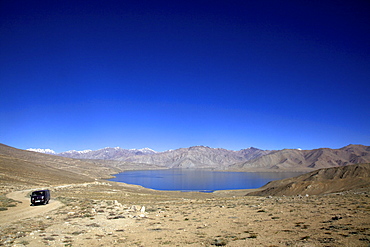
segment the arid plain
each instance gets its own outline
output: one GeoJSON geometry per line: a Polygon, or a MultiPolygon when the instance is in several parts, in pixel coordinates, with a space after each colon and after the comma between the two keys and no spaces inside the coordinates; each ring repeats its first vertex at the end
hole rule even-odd
{"type": "Polygon", "coordinates": [[[0,204],[0,245],[7,246],[370,246],[370,233],[369,164],[351,166],[347,169],[325,169],[302,178],[279,182],[258,190],[219,191],[212,193],[157,191],[138,186],[105,181],[104,177],[121,170],[93,162],[74,160],[1,147],[0,164],[0,204]],[[39,188],[47,188],[51,190],[52,199],[48,205],[30,206],[29,192],[39,188]],[[324,188],[320,191],[306,193],[309,189],[317,187],[324,188]],[[246,195],[254,192],[254,196],[246,195]],[[334,184],[336,189],[329,185],[334,184]],[[266,194],[269,190],[271,195],[266,194]]]}

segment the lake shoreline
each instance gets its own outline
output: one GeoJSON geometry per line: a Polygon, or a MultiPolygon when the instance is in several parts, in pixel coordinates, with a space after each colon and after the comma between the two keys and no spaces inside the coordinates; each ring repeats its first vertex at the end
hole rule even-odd
{"type": "Polygon", "coordinates": [[[108,179],[108,181],[115,182],[119,182],[127,184],[142,186],[144,188],[162,191],[194,192],[213,193],[216,191],[226,191],[258,189],[271,181],[294,177],[304,174],[302,171],[290,172],[261,172],[260,170],[252,172],[231,171],[222,171],[206,169],[164,169],[154,170],[156,169],[144,170],[139,170],[128,170],[117,174],[112,178],[108,179]]]}

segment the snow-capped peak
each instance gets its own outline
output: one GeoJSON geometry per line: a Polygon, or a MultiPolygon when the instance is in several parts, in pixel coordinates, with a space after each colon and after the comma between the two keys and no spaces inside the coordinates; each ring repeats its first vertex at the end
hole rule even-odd
{"type": "Polygon", "coordinates": [[[57,153],[53,150],[49,149],[33,148],[29,148],[28,150],[27,148],[27,151],[31,151],[36,152],[48,154],[55,154],[57,153]]]}
{"type": "Polygon", "coordinates": [[[87,153],[93,151],[91,150],[87,149],[89,150],[75,151],[77,150],[70,150],[62,153],[77,153],[82,154],[87,153]]]}
{"type": "Polygon", "coordinates": [[[105,150],[110,149],[108,150],[114,149],[115,150],[119,150],[122,148],[118,147],[106,147],[102,149],[99,150],[105,150]]]}
{"type": "Polygon", "coordinates": [[[140,152],[145,153],[157,153],[157,152],[149,148],[144,148],[140,149],[130,149],[130,151],[140,152]]]}

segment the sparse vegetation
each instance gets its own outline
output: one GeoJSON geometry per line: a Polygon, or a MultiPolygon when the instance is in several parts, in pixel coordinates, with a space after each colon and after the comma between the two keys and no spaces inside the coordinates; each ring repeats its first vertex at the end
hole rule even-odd
{"type": "Polygon", "coordinates": [[[19,201],[18,201],[8,198],[3,194],[1,195],[0,196],[0,211],[4,211],[8,209],[7,208],[11,207],[15,207],[17,204],[18,203],[23,203],[19,201]]]}
{"type": "MultiPolygon", "coordinates": [[[[190,193],[148,190],[137,186],[92,179],[87,182],[64,177],[59,180],[46,182],[52,193],[52,199],[63,203],[60,207],[47,212],[48,205],[37,207],[41,211],[36,218],[23,218],[9,223],[0,221],[0,245],[34,245],[40,244],[59,246],[198,246],[256,246],[260,245],[271,246],[345,246],[349,243],[354,246],[361,246],[369,243],[370,229],[369,218],[370,192],[368,186],[351,191],[306,196],[245,196],[248,191],[220,191],[213,193],[190,193]]],[[[0,187],[0,210],[5,209],[0,214],[11,212],[21,206],[30,206],[5,196],[8,192],[40,187],[20,175],[14,180],[7,179],[0,187]],[[21,178],[23,185],[17,184],[21,178]]],[[[12,167],[11,172],[22,172],[12,167]]]]}

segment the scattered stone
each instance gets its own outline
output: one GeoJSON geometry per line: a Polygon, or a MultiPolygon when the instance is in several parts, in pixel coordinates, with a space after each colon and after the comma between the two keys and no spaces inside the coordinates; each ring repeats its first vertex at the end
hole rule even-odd
{"type": "Polygon", "coordinates": [[[214,239],[211,243],[211,245],[218,246],[225,246],[227,245],[227,241],[224,239],[214,239]]]}
{"type": "Polygon", "coordinates": [[[118,219],[127,218],[125,216],[121,215],[116,215],[118,216],[108,217],[106,218],[110,220],[113,219],[118,219]]]}
{"type": "Polygon", "coordinates": [[[96,223],[94,223],[90,224],[86,225],[86,226],[91,227],[100,227],[100,225],[96,223]]]}
{"type": "Polygon", "coordinates": [[[335,216],[331,218],[333,219],[331,220],[338,220],[343,218],[340,216],[335,216]]]}

